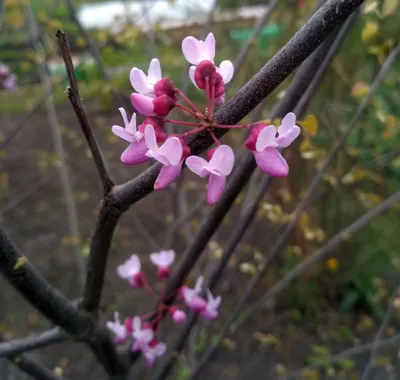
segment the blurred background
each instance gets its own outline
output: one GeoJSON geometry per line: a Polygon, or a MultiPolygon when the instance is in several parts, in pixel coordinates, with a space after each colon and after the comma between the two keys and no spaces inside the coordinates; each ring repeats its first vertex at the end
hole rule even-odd
{"type": "MultiPolygon", "coordinates": [[[[0,9],[0,215],[5,228],[31,262],[36,265],[50,282],[72,300],[81,297],[90,237],[102,193],[95,167],[66,94],[66,71],[54,37],[58,28],[68,31],[81,96],[94,131],[117,183],[125,182],[142,172],[147,166],[126,167],[118,160],[125,144],[111,133],[111,127],[122,122],[117,107],[124,106],[131,113],[129,71],[135,66],[147,71],[150,58],[158,57],[164,73],[197,104],[204,104],[203,96],[188,80],[188,67],[180,48],[182,39],[189,35],[200,37],[212,30],[217,40],[216,62],[228,59],[234,62],[251,36],[254,27],[269,6],[266,0],[146,0],[142,1],[58,0],[2,0],[0,9]]],[[[255,312],[235,333],[223,340],[217,356],[208,363],[206,379],[260,379],[274,379],[314,363],[325,363],[293,375],[295,379],[358,379],[369,359],[369,351],[331,362],[334,353],[372,341],[386,312],[389,300],[398,282],[400,269],[399,210],[399,204],[372,221],[357,234],[351,235],[277,297],[274,302],[255,312]]],[[[400,3],[396,0],[367,1],[301,121],[303,132],[299,141],[286,152],[291,174],[285,179],[275,179],[265,195],[256,218],[232,257],[215,293],[223,296],[220,317],[210,325],[198,324],[169,378],[187,380],[200,357],[215,339],[247,284],[258,272],[260,263],[268,254],[333,143],[352,119],[386,57],[400,40],[400,3]]],[[[398,59],[368,105],[368,110],[326,174],[318,194],[298,221],[288,247],[254,291],[254,301],[290,270],[310,256],[333,236],[400,188],[400,63],[398,59]]],[[[108,265],[101,320],[110,320],[115,309],[125,316],[144,313],[153,305],[147,295],[132,290],[115,273],[115,267],[134,253],[142,257],[146,269],[148,256],[155,246],[176,250],[178,258],[188,245],[210,207],[205,203],[205,183],[186,171],[179,186],[183,200],[178,208],[174,188],[152,193],[124,214],[116,232],[108,265]],[[191,216],[183,223],[175,223],[187,214],[191,216]]],[[[317,3],[313,0],[281,0],[257,37],[252,39],[250,48],[227,90],[227,98],[236,93],[291,37],[306,21],[317,3]]],[[[106,379],[105,375],[85,346],[75,342],[62,342],[30,354],[68,379],[106,379]]],[[[0,334],[8,339],[40,332],[52,326],[0,277],[0,334]]],[[[259,172],[241,195],[204,253],[192,277],[205,272],[219,259],[227,239],[263,176],[259,172]]],[[[399,379],[398,343],[378,355],[372,379],[399,379]]],[[[268,119],[273,106],[283,97],[292,76],[281,85],[244,121],[268,119]]],[[[399,332],[400,296],[390,322],[384,331],[384,338],[396,337],[399,332]]],[[[28,378],[10,364],[0,359],[1,380],[28,378]]],[[[233,130],[226,138],[240,155],[243,135],[233,130]]],[[[138,365],[139,378],[151,378],[151,372],[138,365]]],[[[169,323],[165,333],[172,337],[180,331],[169,323]]]]}

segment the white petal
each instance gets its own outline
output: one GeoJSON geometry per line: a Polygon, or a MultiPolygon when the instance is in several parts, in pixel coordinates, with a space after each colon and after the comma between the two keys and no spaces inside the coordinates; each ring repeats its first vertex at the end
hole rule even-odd
{"type": "Polygon", "coordinates": [[[139,93],[143,95],[148,95],[153,94],[153,87],[151,83],[149,82],[147,77],[142,70],[141,70],[137,68],[133,68],[130,73],[130,81],[133,88],[139,93]]]}
{"type": "Polygon", "coordinates": [[[233,76],[234,72],[234,66],[232,62],[228,60],[223,60],[225,61],[222,61],[219,67],[219,72],[221,75],[223,79],[224,84],[226,84],[230,82],[233,76]]]}
{"type": "Polygon", "coordinates": [[[182,42],[182,51],[185,57],[188,62],[194,65],[197,65],[201,60],[201,55],[199,49],[199,41],[195,38],[191,36],[185,38],[182,42]]]}
{"type": "Polygon", "coordinates": [[[262,129],[259,134],[257,138],[256,144],[256,148],[257,152],[261,152],[265,150],[265,148],[270,147],[275,147],[277,146],[276,139],[276,129],[274,125],[269,125],[262,129]]]}
{"type": "Polygon", "coordinates": [[[202,171],[202,169],[208,165],[208,163],[204,158],[196,156],[189,156],[186,160],[185,162],[187,167],[194,173],[200,176],[200,177],[204,177],[209,174],[202,171]]]}
{"type": "Polygon", "coordinates": [[[175,166],[179,163],[182,157],[183,151],[182,145],[178,137],[169,137],[159,149],[159,154],[163,156],[168,160],[170,165],[175,166]]]}
{"type": "Polygon", "coordinates": [[[153,85],[157,82],[162,79],[162,75],[161,70],[160,63],[158,59],[152,59],[149,66],[148,75],[148,81],[153,85]]]}
{"type": "Polygon", "coordinates": [[[154,127],[150,124],[149,124],[145,126],[144,133],[144,137],[146,144],[149,149],[150,150],[154,152],[158,152],[159,149],[157,144],[155,131],[154,127]]]}
{"type": "Polygon", "coordinates": [[[296,125],[296,116],[294,113],[290,112],[282,119],[281,124],[278,128],[278,133],[280,134],[284,134],[288,131],[294,126],[296,125]]]}

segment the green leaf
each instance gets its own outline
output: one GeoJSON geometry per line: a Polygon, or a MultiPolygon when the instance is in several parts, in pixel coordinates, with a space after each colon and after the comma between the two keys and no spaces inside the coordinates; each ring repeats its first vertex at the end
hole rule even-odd
{"type": "Polygon", "coordinates": [[[339,308],[339,312],[342,314],[344,314],[348,312],[353,309],[356,303],[359,299],[360,298],[359,293],[355,291],[352,291],[348,293],[347,294],[342,301],[339,308]]]}

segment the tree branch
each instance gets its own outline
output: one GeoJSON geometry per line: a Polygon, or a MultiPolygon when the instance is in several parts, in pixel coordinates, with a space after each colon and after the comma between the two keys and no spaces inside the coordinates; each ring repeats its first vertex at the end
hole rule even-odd
{"type": "Polygon", "coordinates": [[[118,359],[114,344],[106,331],[98,328],[90,317],[78,309],[58,291],[51,286],[28,261],[28,259],[22,255],[14,244],[7,235],[0,225],[0,271],[14,288],[32,305],[47,318],[55,324],[59,326],[76,339],[85,341],[92,349],[108,373],[113,374],[118,374],[125,371],[118,359]]]}
{"type": "MultiPolygon", "coordinates": [[[[27,374],[34,378],[38,380],[60,380],[64,379],[58,376],[54,372],[47,368],[42,365],[36,361],[23,354],[17,355],[19,354],[9,354],[7,357],[8,360],[27,374]]],[[[8,342],[0,336],[0,345],[6,344],[8,342]]]]}
{"type": "Polygon", "coordinates": [[[56,328],[51,329],[37,335],[26,337],[24,338],[7,341],[0,343],[0,358],[6,356],[15,355],[47,346],[56,343],[66,340],[68,337],[60,328],[56,327],[56,328]]]}
{"type": "Polygon", "coordinates": [[[79,93],[70,51],[67,34],[65,31],[58,30],[56,34],[64,61],[68,76],[70,85],[67,89],[68,95],[88,144],[93,158],[95,162],[102,184],[103,184],[104,194],[108,194],[113,186],[110,176],[107,169],[99,147],[94,135],[88,119],[85,112],[79,93]]]}

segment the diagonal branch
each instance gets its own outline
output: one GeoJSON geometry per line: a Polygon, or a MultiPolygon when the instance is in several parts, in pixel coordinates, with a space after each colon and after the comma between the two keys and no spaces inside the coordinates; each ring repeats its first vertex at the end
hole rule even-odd
{"type": "Polygon", "coordinates": [[[276,296],[280,292],[296,278],[302,274],[314,264],[329,255],[332,249],[358,231],[371,221],[374,218],[385,212],[395,204],[400,201],[400,190],[377,206],[373,208],[359,218],[349,226],[337,234],[327,242],[324,246],[319,249],[312,255],[296,267],[289,272],[263,296],[252,305],[248,310],[247,316],[262,305],[266,303],[269,299],[276,296]]]}
{"type": "Polygon", "coordinates": [[[103,184],[104,194],[108,194],[113,186],[113,182],[112,182],[104,161],[99,147],[94,135],[88,119],[85,112],[79,93],[70,51],[67,35],[65,31],[58,30],[56,34],[67,71],[70,85],[68,88],[68,95],[88,144],[99,174],[102,184],[103,184]]]}
{"type": "Polygon", "coordinates": [[[40,348],[60,342],[69,338],[60,328],[56,327],[46,331],[37,335],[31,336],[24,338],[1,342],[0,345],[0,358],[6,356],[15,355],[40,348]]]}
{"type": "MultiPolygon", "coordinates": [[[[219,124],[234,124],[238,122],[250,112],[267,96],[309,56],[339,24],[340,25],[364,0],[328,0],[276,55],[230,100],[214,115],[219,124]]],[[[103,202],[99,217],[93,237],[89,258],[89,269],[83,304],[87,311],[93,311],[97,309],[99,304],[104,281],[105,267],[112,236],[120,215],[132,205],[152,192],[155,181],[162,164],[157,163],[132,180],[122,185],[115,186],[110,193],[107,202],[103,202]]],[[[190,139],[189,144],[192,154],[200,153],[209,147],[213,142],[208,133],[199,133],[190,139]]],[[[251,171],[254,166],[254,161],[249,161],[241,168],[251,171]]],[[[213,132],[219,137],[223,136],[228,130],[217,129],[213,132]]],[[[231,194],[238,194],[245,183],[238,186],[231,194]]],[[[214,210],[221,206],[222,201],[212,209],[214,210]]],[[[236,180],[248,182],[244,177],[236,180]]],[[[181,274],[187,271],[182,269],[181,274]]]]}

